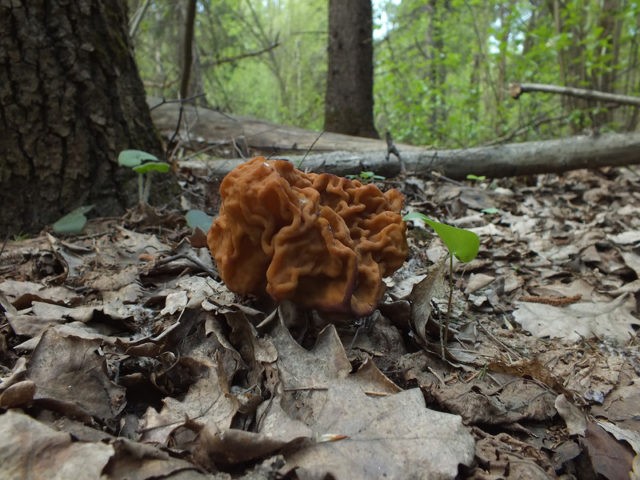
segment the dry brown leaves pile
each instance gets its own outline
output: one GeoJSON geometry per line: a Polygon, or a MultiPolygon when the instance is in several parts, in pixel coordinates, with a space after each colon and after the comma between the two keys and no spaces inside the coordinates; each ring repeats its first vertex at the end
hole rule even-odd
{"type": "MultiPolygon", "coordinates": [[[[8,242],[0,257],[0,478],[198,479],[203,478],[439,478],[627,478],[640,475],[640,359],[637,334],[640,279],[640,175],[631,169],[613,169],[465,184],[411,177],[391,183],[405,192],[410,209],[479,233],[482,243],[479,257],[469,264],[454,265],[453,299],[449,306],[448,265],[444,246],[422,225],[411,226],[412,257],[389,282],[388,296],[371,319],[328,319],[285,303],[277,308],[234,296],[218,280],[201,235],[193,234],[171,215],[162,227],[137,227],[118,219],[92,220],[84,236],[59,238],[47,233],[32,239],[8,242]]],[[[203,181],[190,187],[189,198],[215,196],[203,181]]]]}

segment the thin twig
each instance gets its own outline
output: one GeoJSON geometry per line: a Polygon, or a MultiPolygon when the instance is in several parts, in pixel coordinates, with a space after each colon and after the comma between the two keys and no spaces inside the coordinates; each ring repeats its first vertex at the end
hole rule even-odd
{"type": "Polygon", "coordinates": [[[319,134],[312,143],[307,150],[305,154],[298,164],[296,168],[300,169],[302,164],[305,160],[314,147],[321,137],[325,132],[324,130],[319,133],[319,134]]]}
{"type": "Polygon", "coordinates": [[[219,276],[218,272],[211,268],[207,266],[198,259],[194,257],[190,256],[186,254],[181,253],[175,255],[158,260],[156,263],[157,266],[164,265],[172,262],[176,260],[183,259],[191,262],[200,268],[207,273],[212,277],[217,277],[219,276]]]}
{"type": "Polygon", "coordinates": [[[242,54],[208,62],[203,62],[203,68],[219,66],[226,63],[231,63],[236,62],[243,59],[252,57],[259,56],[272,50],[281,45],[277,41],[261,49],[256,51],[246,52],[242,54]]]}
{"type": "Polygon", "coordinates": [[[521,359],[523,357],[519,353],[511,348],[503,342],[496,337],[490,332],[481,324],[478,324],[479,328],[492,340],[505,349],[517,358],[521,359]]]}
{"type": "Polygon", "coordinates": [[[204,93],[200,93],[184,99],[167,100],[163,98],[161,102],[154,106],[150,107],[150,111],[152,111],[157,108],[166,104],[181,103],[179,104],[188,103],[201,97],[203,97],[206,95],[204,93]]]}
{"type": "Polygon", "coordinates": [[[449,253],[449,292],[447,310],[445,317],[444,326],[444,330],[443,332],[442,322],[440,322],[440,332],[441,354],[442,359],[445,360],[446,358],[445,351],[448,340],[449,324],[451,313],[452,308],[453,290],[453,254],[449,253]]]}
{"type": "Polygon", "coordinates": [[[0,249],[0,257],[4,251],[9,239],[9,234],[6,235],[1,248],[0,249]]]}

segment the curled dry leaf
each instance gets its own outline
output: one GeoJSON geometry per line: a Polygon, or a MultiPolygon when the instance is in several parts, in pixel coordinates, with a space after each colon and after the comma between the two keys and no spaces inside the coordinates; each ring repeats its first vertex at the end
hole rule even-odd
{"type": "Polygon", "coordinates": [[[228,394],[229,390],[226,378],[220,375],[219,367],[215,359],[201,358],[197,360],[192,360],[193,368],[200,369],[199,379],[189,387],[188,392],[181,398],[167,397],[162,400],[162,409],[158,412],[150,406],[142,419],[141,429],[143,441],[166,445],[171,435],[190,421],[194,421],[201,426],[209,426],[215,431],[226,431],[229,427],[238,407],[237,402],[234,397],[228,394]]]}
{"type": "MultiPolygon", "coordinates": [[[[169,456],[165,451],[150,445],[130,441],[124,438],[119,438],[112,443],[115,452],[103,472],[103,477],[118,479],[137,480],[149,480],[159,478],[174,478],[174,476],[188,480],[215,480],[218,476],[203,474],[200,468],[185,460],[169,456]]],[[[221,480],[227,480],[221,475],[221,480]]]]}
{"type": "Polygon", "coordinates": [[[616,440],[613,435],[610,434],[594,422],[588,421],[585,437],[581,442],[585,448],[595,474],[602,478],[609,480],[628,478],[633,468],[633,463],[634,455],[632,449],[625,444],[616,440]]]}
{"type": "Polygon", "coordinates": [[[585,415],[562,394],[555,399],[555,406],[559,414],[565,422],[570,435],[584,435],[587,427],[587,421],[585,415]]]}
{"type": "Polygon", "coordinates": [[[640,405],[640,378],[636,378],[625,385],[621,385],[614,389],[606,398],[602,406],[598,405],[593,407],[592,413],[601,418],[606,418],[615,419],[615,422],[619,427],[631,430],[638,431],[638,405],[640,405]]]}
{"type": "Polygon", "coordinates": [[[10,386],[1,392],[0,393],[0,408],[6,409],[27,406],[32,402],[36,389],[35,383],[29,380],[25,380],[14,384],[10,386]]]}
{"type": "Polygon", "coordinates": [[[480,470],[480,478],[515,480],[525,479],[536,480],[547,480],[557,478],[554,469],[546,455],[539,451],[531,449],[530,445],[513,437],[505,432],[492,435],[476,428],[474,432],[478,440],[476,448],[476,455],[479,463],[483,466],[480,470]]]}
{"type": "Polygon", "coordinates": [[[625,294],[609,302],[581,302],[561,307],[543,304],[526,302],[515,302],[518,308],[513,313],[515,321],[521,324],[522,328],[539,337],[560,338],[567,342],[576,342],[582,339],[595,337],[605,339],[622,345],[636,335],[633,326],[640,326],[640,321],[632,315],[631,311],[635,309],[635,301],[632,296],[625,294]]]}
{"type": "Polygon", "coordinates": [[[2,465],[2,477],[9,479],[45,478],[56,480],[64,480],[74,478],[100,478],[102,472],[114,451],[113,447],[99,442],[95,443],[74,442],[69,434],[57,431],[17,411],[10,410],[0,416],[0,465],[2,465]]]}
{"type": "Polygon", "coordinates": [[[99,354],[100,341],[62,335],[55,330],[51,329],[44,332],[30,360],[27,371],[27,376],[37,387],[34,399],[66,414],[96,417],[102,420],[111,420],[121,412],[125,405],[125,389],[115,383],[107,376],[105,358],[99,354]]]}
{"type": "Polygon", "coordinates": [[[436,297],[444,297],[446,289],[444,279],[447,257],[443,256],[436,264],[431,267],[426,277],[414,286],[409,296],[411,304],[411,318],[414,330],[417,334],[423,345],[427,345],[430,337],[438,338],[440,335],[439,327],[431,317],[432,309],[432,300],[436,297]]]}

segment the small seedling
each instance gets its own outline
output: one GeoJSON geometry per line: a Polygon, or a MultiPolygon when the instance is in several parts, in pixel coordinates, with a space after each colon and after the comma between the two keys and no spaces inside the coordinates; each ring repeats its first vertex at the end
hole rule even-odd
{"type": "Polygon", "coordinates": [[[451,255],[453,255],[459,260],[463,262],[468,262],[472,260],[476,257],[479,250],[479,237],[473,232],[455,227],[435,221],[420,212],[410,212],[403,217],[404,221],[413,220],[419,220],[430,226],[442,240],[451,255]]]}
{"type": "Polygon", "coordinates": [[[449,294],[446,318],[444,328],[441,326],[441,356],[445,360],[445,347],[448,341],[448,335],[449,319],[452,306],[453,292],[453,255],[461,262],[468,262],[474,259],[478,254],[480,242],[478,235],[473,232],[455,227],[435,221],[420,212],[410,212],[403,217],[404,221],[411,220],[418,220],[423,222],[431,227],[441,239],[447,248],[449,253],[449,294]]]}
{"type": "Polygon", "coordinates": [[[87,206],[82,206],[77,208],[68,214],[56,221],[53,225],[53,231],[58,234],[77,234],[82,231],[87,221],[85,214],[86,213],[93,209],[94,205],[89,205],[87,206]]]}
{"type": "Polygon", "coordinates": [[[468,174],[466,177],[467,180],[471,180],[479,182],[482,182],[486,180],[486,176],[480,176],[473,174],[468,174]]]}
{"type": "Polygon", "coordinates": [[[118,165],[129,167],[138,174],[138,198],[141,205],[147,204],[150,195],[152,172],[166,173],[171,169],[168,163],[161,161],[153,155],[143,151],[137,150],[123,150],[118,157],[118,165]]]}
{"type": "Polygon", "coordinates": [[[480,211],[484,214],[496,214],[500,213],[500,209],[494,207],[490,207],[488,208],[483,209],[480,211]]]}
{"type": "Polygon", "coordinates": [[[356,179],[361,181],[364,183],[369,183],[375,181],[381,181],[386,180],[384,176],[377,175],[371,171],[363,171],[356,175],[346,175],[347,178],[352,179],[356,179]]]}
{"type": "Polygon", "coordinates": [[[202,232],[206,234],[209,230],[211,226],[214,218],[208,215],[204,211],[200,210],[190,210],[186,213],[185,217],[187,224],[190,228],[199,228],[202,232]]]}

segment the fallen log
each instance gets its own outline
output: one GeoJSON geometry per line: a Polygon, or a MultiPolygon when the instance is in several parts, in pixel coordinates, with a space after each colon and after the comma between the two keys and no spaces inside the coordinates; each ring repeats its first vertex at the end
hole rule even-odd
{"type": "MultiPolygon", "coordinates": [[[[344,151],[370,151],[387,150],[386,140],[358,137],[328,132],[319,132],[248,117],[224,113],[215,110],[176,103],[163,103],[162,99],[148,98],[154,124],[164,137],[171,138],[176,132],[176,126],[180,120],[181,125],[177,133],[181,143],[194,149],[213,147],[231,146],[236,143],[245,144],[248,149],[266,154],[276,153],[303,154],[310,150],[315,152],[344,151]]],[[[419,151],[420,147],[398,144],[399,149],[419,151]]]]}
{"type": "MultiPolygon", "coordinates": [[[[464,179],[469,174],[482,175],[492,178],[548,173],[558,173],[575,169],[640,164],[640,133],[581,136],[557,140],[529,142],[451,150],[440,150],[428,149],[404,151],[399,147],[408,174],[425,175],[436,172],[453,179],[464,179]]],[[[333,173],[339,175],[357,174],[363,171],[371,171],[386,177],[394,177],[400,173],[400,164],[396,157],[386,160],[386,148],[378,151],[313,153],[309,155],[279,155],[278,158],[287,158],[303,169],[333,173]]],[[[195,169],[204,168],[208,175],[221,177],[227,174],[230,170],[245,160],[239,159],[218,159],[209,161],[188,161],[179,163],[183,167],[195,169]]]]}
{"type": "MultiPolygon", "coordinates": [[[[166,137],[172,137],[179,117],[183,120],[179,133],[183,144],[191,143],[197,149],[220,145],[231,145],[241,137],[250,152],[289,159],[304,169],[346,175],[369,171],[388,177],[397,176],[401,170],[397,157],[392,155],[387,161],[389,147],[384,140],[369,139],[331,133],[321,133],[251,118],[225,114],[205,108],[182,105],[182,115],[178,104],[149,99],[149,103],[153,105],[152,116],[157,127],[166,137]],[[305,155],[310,149],[312,154],[305,155]]],[[[395,145],[401,156],[408,174],[426,175],[436,172],[454,179],[463,179],[469,174],[482,175],[493,178],[544,173],[557,173],[575,169],[640,164],[640,133],[617,134],[580,136],[557,140],[507,144],[451,150],[442,150],[399,144],[395,145]]],[[[210,161],[194,160],[181,161],[180,166],[220,178],[245,160],[216,159],[210,161]]]]}

